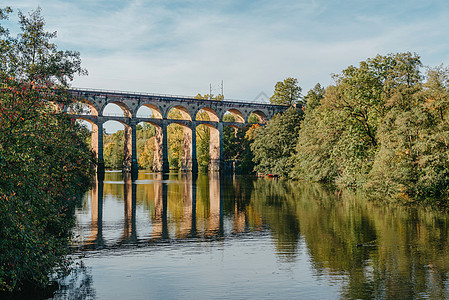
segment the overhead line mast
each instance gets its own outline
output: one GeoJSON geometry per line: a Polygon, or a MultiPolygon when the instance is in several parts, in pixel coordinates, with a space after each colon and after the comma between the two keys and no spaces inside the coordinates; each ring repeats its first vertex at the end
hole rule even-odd
{"type": "MultiPolygon", "coordinates": [[[[224,82],[225,81],[221,80],[221,83],[219,96],[221,96],[221,100],[224,100],[224,82]]],[[[210,83],[209,99],[211,100],[213,99],[212,88],[212,84],[210,83]]],[[[214,88],[215,90],[217,89],[215,88],[214,88]]]]}

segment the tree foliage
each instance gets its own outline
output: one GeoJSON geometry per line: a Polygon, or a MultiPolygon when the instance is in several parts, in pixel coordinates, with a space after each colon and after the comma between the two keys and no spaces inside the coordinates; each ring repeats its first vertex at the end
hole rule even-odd
{"type": "Polygon", "coordinates": [[[448,69],[441,66],[428,69],[425,77],[420,73],[421,63],[418,55],[406,52],[375,57],[362,62],[358,67],[350,66],[340,74],[334,76],[336,84],[327,88],[321,99],[306,107],[304,123],[299,134],[295,163],[291,176],[308,180],[333,182],[341,186],[365,188],[378,194],[404,198],[417,197],[438,197],[447,195],[449,185],[448,166],[448,124],[449,74],[448,69]]]}
{"type": "Polygon", "coordinates": [[[138,164],[140,168],[147,169],[152,169],[153,165],[155,146],[155,130],[154,126],[148,123],[144,123],[142,126],[138,125],[137,128],[137,142],[138,160],[138,164]]]}
{"type": "MultiPolygon", "coordinates": [[[[418,55],[407,52],[384,55],[379,55],[361,62],[358,66],[350,66],[334,76],[335,84],[324,89],[318,84],[304,96],[304,118],[301,127],[294,125],[291,118],[276,118],[269,122],[266,127],[256,131],[256,136],[252,148],[257,171],[265,173],[276,173],[289,176],[293,178],[313,181],[332,182],[341,187],[362,188],[379,195],[405,199],[436,197],[447,197],[449,192],[449,153],[448,149],[449,133],[448,115],[449,103],[449,69],[442,66],[427,69],[424,77],[421,71],[422,65],[418,55]],[[297,140],[297,144],[292,148],[290,142],[297,140]]],[[[286,85],[280,82],[275,90],[279,90],[286,85]]],[[[275,94],[272,99],[282,98],[275,94]]]]}
{"type": "Polygon", "coordinates": [[[302,88],[298,84],[298,79],[289,77],[283,81],[277,82],[275,86],[275,90],[273,95],[270,99],[271,104],[285,105],[292,106],[301,103],[301,94],[302,88]]]}
{"type": "MultiPolygon", "coordinates": [[[[0,258],[0,291],[11,291],[29,283],[36,285],[45,285],[49,280],[49,276],[53,271],[66,271],[67,264],[68,242],[71,236],[70,230],[74,221],[73,212],[77,198],[88,186],[93,173],[94,156],[85,142],[87,131],[67,115],[58,113],[59,103],[69,103],[71,98],[58,87],[67,82],[77,70],[79,61],[64,60],[64,53],[58,56],[54,45],[47,44],[50,37],[43,29],[43,20],[38,9],[27,17],[19,13],[22,31],[17,39],[9,36],[8,30],[0,26],[1,57],[0,70],[0,171],[0,258]],[[67,68],[55,73],[55,66],[62,65],[67,68]]],[[[0,9],[0,19],[4,19],[12,9],[0,9]]]]}
{"type": "MultiPolygon", "coordinates": [[[[251,144],[253,141],[253,136],[252,132],[255,131],[258,126],[256,123],[252,125],[247,125],[241,128],[235,128],[228,126],[224,128],[223,133],[223,159],[226,160],[232,161],[235,163],[236,171],[240,173],[251,173],[254,167],[253,156],[251,149],[251,144]]],[[[231,115],[225,115],[224,121],[229,122],[234,122],[234,117],[231,115]]]]}
{"type": "Polygon", "coordinates": [[[266,174],[273,173],[283,176],[287,176],[293,167],[293,159],[299,133],[300,125],[302,118],[302,113],[294,107],[290,107],[286,112],[277,115],[265,126],[258,127],[255,132],[254,140],[251,145],[251,149],[254,155],[255,171],[266,174]]]}
{"type": "Polygon", "coordinates": [[[0,107],[0,170],[2,175],[0,179],[0,224],[0,282],[1,290],[11,290],[27,282],[31,282],[44,285],[48,282],[48,276],[54,267],[65,268],[65,256],[68,252],[67,243],[69,238],[76,196],[88,186],[93,169],[94,157],[85,142],[85,131],[67,116],[56,114],[52,104],[42,101],[43,96],[48,100],[53,99],[54,91],[39,88],[34,85],[19,83],[11,79],[2,81],[9,86],[1,90],[0,107]]]}
{"type": "MultiPolygon", "coordinates": [[[[183,149],[184,129],[181,125],[177,124],[170,124],[167,129],[167,133],[168,135],[167,139],[168,143],[168,156],[170,168],[175,169],[179,169],[181,166],[183,154],[183,149]]],[[[180,111],[176,109],[172,109],[167,116],[172,119],[182,119],[180,111]]]]}
{"type": "MultiPolygon", "coordinates": [[[[19,11],[19,23],[21,31],[17,38],[13,38],[8,35],[2,43],[6,47],[2,47],[2,71],[9,75],[21,80],[30,81],[43,85],[54,84],[65,86],[73,79],[75,75],[86,75],[87,71],[81,67],[80,53],[76,51],[66,51],[58,50],[56,45],[50,41],[57,36],[56,32],[49,32],[45,31],[45,21],[41,13],[40,7],[27,15],[19,11]]],[[[5,10],[6,13],[11,10],[5,10]]]]}
{"type": "Polygon", "coordinates": [[[122,169],[123,165],[124,153],[124,130],[119,130],[112,134],[105,134],[103,139],[104,143],[104,151],[103,149],[104,161],[105,167],[109,169],[122,169]]]}
{"type": "Polygon", "coordinates": [[[309,111],[320,105],[321,100],[324,98],[324,94],[325,90],[318,82],[314,87],[314,88],[308,91],[307,95],[303,98],[305,105],[305,110],[309,111]]]}

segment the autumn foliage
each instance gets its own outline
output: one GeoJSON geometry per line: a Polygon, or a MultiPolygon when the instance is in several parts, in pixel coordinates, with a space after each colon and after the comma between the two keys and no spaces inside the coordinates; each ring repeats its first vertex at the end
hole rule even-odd
{"type": "MultiPolygon", "coordinates": [[[[45,22],[38,9],[28,15],[18,12],[21,32],[15,37],[10,36],[8,30],[0,25],[0,204],[0,299],[3,292],[14,291],[26,286],[45,286],[53,275],[66,272],[68,264],[66,256],[71,235],[71,227],[74,221],[74,208],[78,198],[88,187],[94,171],[94,155],[85,142],[87,132],[68,116],[59,112],[59,108],[71,102],[70,95],[64,92],[68,82],[77,74],[86,74],[80,66],[79,52],[59,51],[51,40],[57,33],[47,33],[44,28],[45,22]]],[[[8,8],[0,9],[0,20],[7,18],[12,9],[8,8]]]]}
{"type": "Polygon", "coordinates": [[[58,99],[62,99],[61,94],[50,88],[39,87],[29,83],[17,82],[13,79],[4,79],[0,95],[0,179],[0,290],[12,290],[25,283],[43,285],[48,282],[50,274],[55,267],[63,271],[66,266],[65,254],[68,250],[68,241],[73,220],[73,210],[78,196],[89,184],[93,169],[94,157],[86,144],[78,126],[71,118],[57,112],[58,99]]]}

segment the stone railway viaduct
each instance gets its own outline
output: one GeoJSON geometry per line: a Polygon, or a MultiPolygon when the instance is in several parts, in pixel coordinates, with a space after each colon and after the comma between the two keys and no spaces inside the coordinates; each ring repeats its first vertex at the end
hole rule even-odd
{"type": "Polygon", "coordinates": [[[181,170],[197,172],[196,137],[196,126],[203,124],[210,128],[210,153],[209,171],[220,171],[223,167],[223,127],[228,126],[238,128],[248,124],[248,117],[252,114],[256,115],[262,124],[273,117],[277,113],[285,111],[288,107],[284,106],[237,101],[215,100],[207,100],[184,97],[139,93],[71,88],[70,92],[77,100],[89,108],[90,112],[80,112],[76,113],[69,107],[64,107],[64,112],[71,114],[74,118],[85,120],[92,124],[92,147],[97,154],[98,164],[98,171],[104,171],[103,148],[103,124],[108,121],[117,121],[123,124],[125,128],[125,142],[123,170],[127,172],[133,172],[138,170],[136,140],[136,125],[141,122],[147,122],[155,126],[156,130],[155,140],[154,171],[165,173],[169,171],[167,136],[167,127],[173,123],[181,125],[184,130],[182,165],[181,170]],[[123,116],[112,116],[103,114],[105,107],[111,103],[115,104],[123,110],[123,116]],[[138,118],[137,113],[142,106],[152,109],[152,116],[138,118]],[[168,119],[168,113],[173,108],[178,109],[183,119],[168,119]],[[209,121],[198,120],[197,116],[200,111],[205,111],[209,117],[209,121]],[[226,113],[230,113],[234,116],[235,122],[224,122],[223,118],[226,113]]]}

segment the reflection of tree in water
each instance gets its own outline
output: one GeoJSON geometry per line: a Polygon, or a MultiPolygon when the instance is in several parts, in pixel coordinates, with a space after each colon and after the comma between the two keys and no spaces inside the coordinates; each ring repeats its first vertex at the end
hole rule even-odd
{"type": "Polygon", "coordinates": [[[199,219],[203,219],[207,216],[209,215],[209,177],[205,174],[199,174],[197,180],[196,184],[197,194],[196,192],[197,200],[196,198],[197,206],[196,205],[197,212],[197,216],[199,219]]]}
{"type": "Polygon", "coordinates": [[[93,287],[93,281],[90,269],[87,268],[81,260],[80,262],[76,263],[71,272],[70,275],[63,279],[59,284],[59,290],[53,295],[53,299],[84,299],[95,299],[95,291],[93,287]]]}
{"type": "Polygon", "coordinates": [[[352,299],[404,298],[409,299],[423,296],[438,299],[443,299],[449,297],[447,286],[449,270],[449,215],[441,213],[383,203],[370,202],[363,196],[348,192],[337,194],[331,189],[320,185],[299,183],[276,180],[259,179],[255,181],[251,204],[247,207],[247,211],[252,208],[263,218],[263,223],[269,227],[272,232],[278,255],[289,262],[295,260],[300,235],[305,239],[312,265],[317,275],[331,276],[344,283],[341,297],[352,299]]]}
{"type": "Polygon", "coordinates": [[[247,206],[251,203],[251,196],[253,189],[253,182],[257,179],[252,176],[227,176],[223,178],[223,186],[225,193],[224,198],[225,196],[224,207],[225,211],[234,211],[236,207],[238,212],[242,212],[246,211],[247,206]]]}
{"type": "Polygon", "coordinates": [[[299,218],[296,214],[296,202],[292,195],[292,191],[291,187],[287,182],[274,180],[260,179],[254,182],[254,190],[251,203],[263,218],[263,222],[268,224],[273,234],[278,255],[282,259],[289,261],[294,261],[296,257],[298,249],[298,243],[300,236],[299,218]]]}
{"type": "MultiPolygon", "coordinates": [[[[412,299],[423,295],[440,299],[449,297],[446,285],[448,281],[449,261],[449,218],[447,214],[426,211],[419,208],[409,208],[385,203],[381,204],[369,201],[362,195],[344,193],[340,196],[321,186],[279,182],[259,188],[269,190],[272,196],[265,203],[280,206],[285,209],[299,221],[299,231],[304,238],[316,272],[321,275],[337,274],[344,279],[342,298],[359,299],[384,298],[392,299],[401,298],[412,299]],[[286,203],[278,204],[279,200],[286,203]]],[[[272,221],[268,219],[270,226],[272,221]]]]}
{"type": "Polygon", "coordinates": [[[366,243],[377,240],[376,227],[368,211],[360,209],[358,199],[345,199],[318,185],[303,185],[296,194],[299,204],[298,214],[301,221],[301,231],[305,238],[309,253],[313,259],[312,263],[317,274],[341,274],[348,275],[348,290],[356,291],[356,295],[345,295],[350,298],[354,297],[358,298],[369,299],[374,293],[375,284],[369,271],[368,273],[370,256],[373,247],[357,247],[357,244],[366,243]]]}
{"type": "MultiPolygon", "coordinates": [[[[386,298],[416,298],[427,294],[430,298],[441,299],[448,297],[447,285],[449,268],[449,247],[448,243],[449,221],[448,215],[436,212],[428,211],[421,208],[416,208],[388,205],[381,205],[358,198],[361,209],[368,211],[371,218],[374,222],[377,230],[379,232],[375,247],[371,251],[373,286],[381,286],[386,298]]],[[[350,201],[355,195],[348,195],[346,201],[350,201]]],[[[367,251],[365,246],[359,251],[367,251]]],[[[348,295],[353,291],[347,290],[348,295]]]]}

